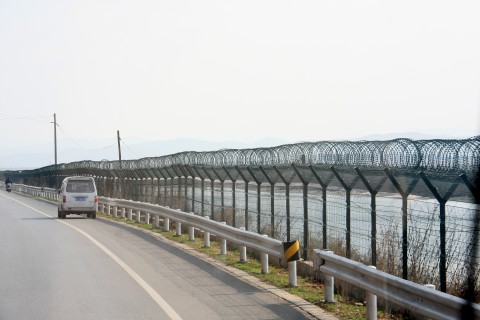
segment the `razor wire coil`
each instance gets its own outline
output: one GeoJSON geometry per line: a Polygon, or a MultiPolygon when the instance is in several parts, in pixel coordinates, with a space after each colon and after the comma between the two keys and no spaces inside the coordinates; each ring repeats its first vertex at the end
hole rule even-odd
{"type": "Polygon", "coordinates": [[[46,174],[59,170],[64,171],[87,172],[94,168],[96,172],[116,170],[144,170],[181,165],[204,166],[267,166],[297,164],[337,166],[351,167],[356,166],[367,168],[385,168],[419,170],[427,170],[431,172],[458,172],[470,174],[475,173],[480,164],[480,135],[469,139],[453,140],[412,140],[404,138],[384,141],[335,141],[303,142],[266,148],[242,149],[224,149],[206,152],[187,151],[165,156],[144,158],[136,160],[108,161],[92,161],[88,160],[48,166],[32,170],[24,170],[21,174],[46,174]]]}

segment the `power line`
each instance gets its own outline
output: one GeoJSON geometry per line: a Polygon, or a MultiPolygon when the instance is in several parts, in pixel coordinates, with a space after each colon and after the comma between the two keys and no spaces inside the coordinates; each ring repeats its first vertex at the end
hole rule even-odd
{"type": "Polygon", "coordinates": [[[139,156],[125,143],[123,139],[119,140],[121,141],[121,143],[127,147],[127,150],[128,148],[130,152],[134,154],[136,158],[140,158],[140,156],[139,156]]]}
{"type": "Polygon", "coordinates": [[[76,145],[82,149],[90,151],[97,151],[109,149],[114,147],[114,145],[109,145],[96,148],[89,148],[84,146],[76,141],[72,138],[66,134],[62,127],[62,125],[61,127],[57,121],[57,125],[59,129],[63,136],[71,142],[76,145]]]}
{"type": "Polygon", "coordinates": [[[9,120],[27,120],[40,122],[47,123],[51,123],[51,121],[47,120],[40,120],[38,119],[45,118],[49,118],[52,116],[21,116],[23,117],[14,116],[2,115],[2,118],[0,118],[0,121],[9,120]]]}

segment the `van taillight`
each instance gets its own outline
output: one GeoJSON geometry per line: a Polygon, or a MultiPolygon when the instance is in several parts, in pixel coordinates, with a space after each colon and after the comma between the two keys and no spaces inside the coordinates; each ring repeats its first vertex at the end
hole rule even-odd
{"type": "Polygon", "coordinates": [[[94,199],[94,203],[98,203],[98,196],[95,196],[94,199]]]}
{"type": "Polygon", "coordinates": [[[67,196],[63,195],[63,203],[66,203],[66,197],[67,196]]]}

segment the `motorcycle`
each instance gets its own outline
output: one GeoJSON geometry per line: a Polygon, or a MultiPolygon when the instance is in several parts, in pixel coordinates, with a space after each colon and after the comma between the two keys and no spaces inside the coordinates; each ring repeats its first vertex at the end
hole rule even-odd
{"type": "Polygon", "coordinates": [[[7,183],[6,186],[6,190],[7,192],[11,192],[11,187],[12,183],[7,183]]]}

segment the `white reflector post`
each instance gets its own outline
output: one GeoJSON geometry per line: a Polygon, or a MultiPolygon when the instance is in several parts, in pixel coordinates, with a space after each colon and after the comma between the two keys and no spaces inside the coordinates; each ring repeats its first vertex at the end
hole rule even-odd
{"type": "MultiPolygon", "coordinates": [[[[204,231],[204,247],[209,248],[211,247],[210,242],[210,232],[209,232],[205,230],[204,231]]],[[[208,220],[210,218],[207,216],[203,217],[208,220]]]]}
{"type": "Polygon", "coordinates": [[[289,285],[293,287],[297,287],[297,261],[290,261],[292,262],[288,262],[289,280],[289,285]]]}
{"type": "MultiPolygon", "coordinates": [[[[367,292],[366,300],[367,308],[367,319],[370,320],[376,320],[377,318],[377,297],[376,295],[369,292],[367,292]]],[[[371,268],[376,269],[376,267],[374,266],[370,266],[371,268]]]]}
{"type": "MultiPolygon", "coordinates": [[[[269,272],[269,263],[268,254],[264,253],[261,253],[261,259],[262,271],[261,269],[262,274],[268,274],[269,272]]],[[[268,238],[268,235],[263,235],[263,236],[268,238]]]]}

